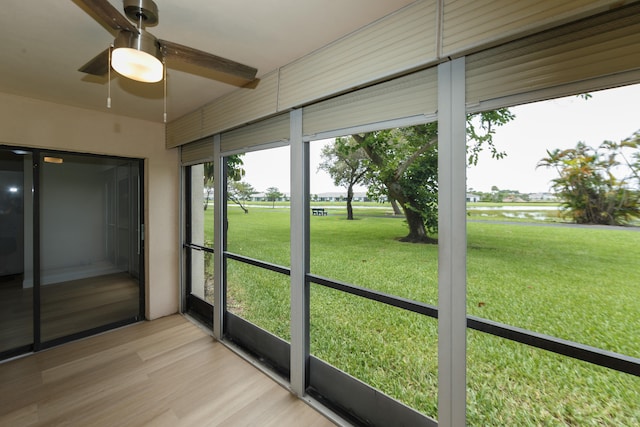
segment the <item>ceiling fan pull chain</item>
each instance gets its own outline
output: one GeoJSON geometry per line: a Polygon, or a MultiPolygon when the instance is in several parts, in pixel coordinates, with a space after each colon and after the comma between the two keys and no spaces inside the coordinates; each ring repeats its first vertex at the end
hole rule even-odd
{"type": "Polygon", "coordinates": [[[164,105],[163,122],[167,124],[167,73],[166,64],[163,56],[163,72],[164,76],[163,80],[164,96],[164,105]]]}
{"type": "Polygon", "coordinates": [[[113,44],[111,44],[108,51],[108,91],[107,104],[107,108],[110,109],[111,107],[111,55],[113,47],[113,44]]]}

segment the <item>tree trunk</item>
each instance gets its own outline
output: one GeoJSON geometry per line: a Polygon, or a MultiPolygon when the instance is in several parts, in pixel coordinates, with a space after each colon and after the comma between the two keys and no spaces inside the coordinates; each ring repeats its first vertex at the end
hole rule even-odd
{"type": "Polygon", "coordinates": [[[350,184],[347,189],[347,201],[346,199],[347,205],[347,220],[353,220],[353,210],[352,206],[353,192],[353,184],[350,184]]]}
{"type": "MultiPolygon", "coordinates": [[[[388,191],[387,195],[392,204],[395,202],[401,206],[409,228],[409,234],[400,240],[404,242],[437,244],[437,240],[428,236],[426,230],[422,216],[415,210],[410,208],[413,202],[406,197],[398,177],[401,176],[403,171],[407,169],[412,160],[417,159],[420,154],[425,152],[431,144],[437,143],[437,139],[433,139],[429,144],[426,144],[412,155],[408,162],[402,166],[402,171],[396,170],[393,176],[387,178],[383,182],[388,191]]],[[[382,156],[374,150],[371,146],[361,145],[366,154],[374,165],[382,169],[384,168],[384,161],[382,156]]],[[[355,141],[361,144],[365,141],[367,135],[357,135],[352,135],[355,141]]]]}
{"type": "Polygon", "coordinates": [[[209,201],[210,200],[209,191],[207,191],[207,194],[206,199],[204,205],[204,210],[206,211],[208,207],[209,201]]]}
{"type": "Polygon", "coordinates": [[[412,202],[406,198],[399,183],[395,181],[391,181],[384,182],[391,198],[399,203],[402,208],[409,230],[409,234],[399,240],[403,242],[420,243],[426,243],[433,244],[437,243],[437,239],[431,238],[427,234],[422,216],[417,212],[410,208],[412,202]]]}
{"type": "Polygon", "coordinates": [[[399,240],[403,242],[437,244],[437,239],[432,238],[427,235],[421,215],[417,213],[410,209],[404,209],[404,210],[407,223],[409,227],[409,234],[399,240]]]}
{"type": "Polygon", "coordinates": [[[397,201],[395,199],[391,199],[390,202],[392,206],[394,215],[398,216],[403,214],[403,213],[398,205],[397,201]]]}

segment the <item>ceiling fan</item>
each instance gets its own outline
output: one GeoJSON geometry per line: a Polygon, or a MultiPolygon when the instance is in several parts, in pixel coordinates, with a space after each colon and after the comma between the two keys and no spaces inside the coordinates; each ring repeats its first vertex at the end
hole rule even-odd
{"type": "Polygon", "coordinates": [[[96,15],[103,24],[119,32],[112,46],[103,51],[78,70],[88,74],[102,76],[107,74],[112,66],[119,74],[137,81],[153,83],[162,80],[165,60],[177,60],[236,77],[249,83],[255,80],[257,69],[196,49],[173,42],[158,39],[146,31],[144,27],[158,24],[158,6],[151,0],[123,0],[126,18],[106,0],[78,0],[96,15]],[[138,24],[133,25],[128,19],[138,24]]]}

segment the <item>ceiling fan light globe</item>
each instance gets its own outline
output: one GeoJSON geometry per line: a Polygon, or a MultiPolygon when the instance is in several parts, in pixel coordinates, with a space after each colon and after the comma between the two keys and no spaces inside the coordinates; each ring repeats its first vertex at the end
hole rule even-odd
{"type": "Polygon", "coordinates": [[[116,72],[126,77],[137,81],[150,83],[159,82],[163,77],[163,65],[161,61],[152,55],[132,48],[116,48],[112,54],[112,66],[116,72]]]}
{"type": "Polygon", "coordinates": [[[124,76],[137,81],[153,83],[162,80],[163,76],[163,69],[162,56],[159,45],[154,36],[141,29],[140,32],[121,31],[114,42],[114,48],[111,59],[112,66],[115,71],[124,76]]]}

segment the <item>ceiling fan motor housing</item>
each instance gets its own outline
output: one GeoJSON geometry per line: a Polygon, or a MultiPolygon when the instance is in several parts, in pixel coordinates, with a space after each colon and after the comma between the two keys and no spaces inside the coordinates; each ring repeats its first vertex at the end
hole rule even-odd
{"type": "Polygon", "coordinates": [[[127,31],[120,31],[120,32],[114,41],[114,48],[129,48],[148,53],[162,61],[162,54],[156,38],[151,34],[141,29],[139,34],[134,33],[127,31]]]}
{"type": "Polygon", "coordinates": [[[150,0],[123,0],[125,15],[131,20],[137,23],[141,20],[145,26],[151,26],[157,24],[158,20],[158,8],[154,1],[150,0]]]}

